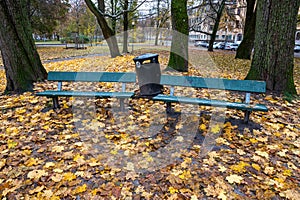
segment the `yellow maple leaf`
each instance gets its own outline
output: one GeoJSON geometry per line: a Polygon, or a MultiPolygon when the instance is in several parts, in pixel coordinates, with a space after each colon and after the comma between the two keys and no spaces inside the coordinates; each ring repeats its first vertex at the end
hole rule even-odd
{"type": "Polygon", "coordinates": [[[168,187],[170,188],[168,189],[170,193],[170,194],[174,194],[178,192],[178,189],[175,189],[175,188],[171,186],[172,187],[168,187]]]}
{"type": "Polygon", "coordinates": [[[85,184],[81,186],[80,186],[75,189],[73,193],[76,194],[82,193],[86,191],[87,189],[87,185],[85,184]]]}
{"type": "Polygon", "coordinates": [[[292,175],[292,171],[288,169],[287,169],[283,171],[283,175],[286,176],[291,176],[292,175]]]}
{"type": "Polygon", "coordinates": [[[66,172],[68,173],[64,173],[63,176],[63,180],[66,181],[71,181],[77,178],[76,175],[70,172],[66,172]]]}
{"type": "Polygon", "coordinates": [[[38,160],[39,159],[31,158],[24,163],[24,164],[29,167],[32,166],[36,165],[39,163],[37,162],[38,160]]]}
{"type": "Polygon", "coordinates": [[[244,178],[235,174],[233,174],[231,175],[226,177],[226,179],[229,183],[233,184],[234,183],[241,183],[241,182],[243,179],[244,178]]]}
{"type": "Polygon", "coordinates": [[[254,138],[250,138],[250,142],[253,144],[257,143],[258,141],[258,140],[254,138]]]}
{"type": "Polygon", "coordinates": [[[202,124],[199,126],[200,130],[205,131],[206,129],[206,125],[204,124],[202,124]]]}
{"type": "Polygon", "coordinates": [[[220,132],[221,128],[222,127],[218,124],[217,124],[211,128],[211,132],[217,134],[220,132]]]}
{"type": "Polygon", "coordinates": [[[184,170],[183,173],[178,176],[180,179],[190,179],[192,177],[190,171],[186,170],[184,170]]]}
{"type": "Polygon", "coordinates": [[[74,162],[75,160],[75,162],[80,160],[84,160],[84,157],[82,155],[78,154],[76,154],[73,159],[74,162]]]}
{"type": "Polygon", "coordinates": [[[229,168],[235,171],[236,172],[240,173],[241,172],[245,172],[246,171],[245,168],[247,166],[249,166],[249,164],[242,161],[240,162],[236,165],[233,165],[229,168]]]}
{"type": "Polygon", "coordinates": [[[23,154],[29,156],[32,152],[32,150],[29,150],[25,149],[24,151],[23,149],[23,154]]]}
{"type": "Polygon", "coordinates": [[[262,170],[261,169],[261,168],[258,164],[252,163],[252,167],[258,171],[262,170]]]}
{"type": "Polygon", "coordinates": [[[12,140],[8,140],[7,143],[9,149],[15,148],[18,144],[19,143],[12,140]]]}

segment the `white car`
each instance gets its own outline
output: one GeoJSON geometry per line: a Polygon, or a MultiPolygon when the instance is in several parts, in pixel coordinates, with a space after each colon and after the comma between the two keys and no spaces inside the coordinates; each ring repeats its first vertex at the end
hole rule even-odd
{"type": "Polygon", "coordinates": [[[209,44],[205,41],[199,41],[201,42],[196,42],[195,45],[196,47],[201,46],[201,47],[205,47],[209,44]]]}
{"type": "Polygon", "coordinates": [[[294,48],[294,52],[298,52],[296,53],[300,52],[300,45],[296,44],[294,48]]]}
{"type": "Polygon", "coordinates": [[[213,45],[214,50],[215,49],[223,49],[224,47],[224,42],[219,42],[213,45]]]}
{"type": "Polygon", "coordinates": [[[234,43],[227,43],[224,48],[225,50],[229,50],[236,51],[239,45],[240,44],[234,43]]]}

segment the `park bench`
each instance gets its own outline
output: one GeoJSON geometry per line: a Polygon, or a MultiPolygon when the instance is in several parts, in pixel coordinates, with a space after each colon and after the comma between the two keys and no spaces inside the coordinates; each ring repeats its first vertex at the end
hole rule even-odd
{"type": "Polygon", "coordinates": [[[213,78],[205,78],[189,76],[184,76],[162,75],[161,78],[160,84],[171,88],[169,94],[159,94],[152,97],[148,97],[136,95],[134,91],[126,91],[126,83],[136,83],[136,74],[131,72],[48,72],[48,81],[58,81],[58,86],[57,90],[50,90],[37,93],[37,96],[46,96],[53,99],[53,105],[54,109],[59,107],[58,97],[62,96],[67,97],[87,97],[110,98],[116,98],[120,99],[120,105],[121,109],[124,109],[124,99],[131,98],[148,98],[157,101],[162,101],[166,103],[166,110],[169,114],[172,111],[171,106],[172,103],[192,104],[217,107],[225,107],[231,109],[241,110],[245,112],[244,122],[248,123],[251,112],[258,111],[266,112],[269,109],[263,104],[251,104],[250,99],[251,93],[266,93],[266,83],[262,81],[244,80],[236,80],[213,78]],[[191,87],[197,89],[212,89],[230,91],[241,92],[245,93],[244,102],[235,102],[224,100],[191,97],[187,97],[183,95],[175,95],[175,87],[191,87]],[[82,91],[62,90],[62,82],[118,82],[122,83],[122,87],[119,92],[91,91],[82,91]]]}
{"type": "Polygon", "coordinates": [[[268,108],[263,104],[251,104],[250,99],[251,93],[266,93],[266,84],[264,81],[244,80],[237,80],[214,78],[204,78],[192,76],[178,76],[162,75],[160,84],[170,86],[170,95],[160,94],[152,98],[152,100],[157,101],[163,101],[167,104],[166,108],[167,112],[171,112],[171,103],[194,104],[206,106],[220,107],[224,107],[232,109],[241,110],[245,112],[244,121],[246,123],[248,123],[250,114],[254,111],[258,111],[267,112],[268,108]],[[195,98],[175,95],[175,86],[186,87],[190,87],[198,89],[211,89],[231,91],[239,92],[243,92],[245,96],[244,98],[244,102],[235,102],[222,100],[203,98],[195,98]]]}
{"type": "Polygon", "coordinates": [[[39,92],[35,95],[40,96],[45,96],[53,99],[53,108],[59,108],[59,104],[58,97],[87,97],[108,98],[115,98],[120,99],[120,105],[121,109],[124,109],[124,99],[129,98],[134,95],[134,92],[126,92],[126,83],[136,83],[136,73],[114,72],[65,72],[53,71],[48,73],[47,81],[57,81],[58,83],[57,90],[48,90],[41,92],[39,92]],[[96,91],[84,91],[62,90],[62,82],[109,82],[122,83],[121,91],[116,92],[96,91]]]}

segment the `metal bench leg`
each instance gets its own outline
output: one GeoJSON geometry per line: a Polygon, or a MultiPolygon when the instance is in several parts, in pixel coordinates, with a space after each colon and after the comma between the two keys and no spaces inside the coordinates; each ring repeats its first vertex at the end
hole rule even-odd
{"type": "Polygon", "coordinates": [[[120,110],[123,111],[125,110],[124,101],[124,99],[120,99],[120,110]]]}
{"type": "Polygon", "coordinates": [[[174,112],[172,111],[172,107],[170,102],[167,102],[166,105],[166,110],[167,114],[174,112]]]}
{"type": "Polygon", "coordinates": [[[58,97],[54,97],[52,98],[53,102],[53,105],[54,109],[61,107],[59,106],[58,97]]]}
{"type": "Polygon", "coordinates": [[[246,124],[248,124],[250,115],[251,113],[251,111],[245,111],[244,122],[246,124]]]}

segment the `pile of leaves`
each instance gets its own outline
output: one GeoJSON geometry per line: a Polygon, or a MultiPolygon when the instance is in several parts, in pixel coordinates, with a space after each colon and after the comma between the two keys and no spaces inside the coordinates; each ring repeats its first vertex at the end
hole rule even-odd
{"type": "MultiPolygon", "coordinates": [[[[300,199],[300,115],[300,103],[297,99],[289,102],[279,96],[268,94],[251,96],[253,101],[267,104],[269,109],[268,113],[258,112],[252,113],[249,124],[242,124],[243,113],[241,111],[184,105],[174,105],[175,115],[166,115],[164,103],[143,99],[127,100],[125,113],[119,110],[119,101],[111,99],[60,98],[61,109],[51,110],[52,103],[50,99],[35,96],[34,92],[28,92],[21,95],[0,95],[0,136],[1,140],[0,169],[0,197],[6,199],[158,199],[300,199]]],[[[186,74],[209,77],[221,77],[242,79],[246,74],[250,64],[249,61],[235,60],[232,54],[213,53],[209,54],[200,51],[190,52],[191,58],[190,71],[186,74]]],[[[44,64],[48,71],[135,71],[133,57],[150,50],[140,50],[134,55],[126,55],[112,59],[105,56],[99,56],[52,62],[48,62],[44,64]]],[[[104,83],[78,84],[71,83],[62,85],[64,89],[96,89],[111,91],[121,89],[119,84],[104,83]]],[[[212,97],[216,93],[208,90],[191,90],[176,88],[176,92],[187,95],[212,97]]],[[[153,52],[158,53],[163,73],[175,73],[164,71],[168,60],[168,51],[153,52]]],[[[35,91],[56,88],[55,82],[36,83],[35,91]]],[[[300,61],[296,60],[295,74],[297,89],[300,94],[300,61]]],[[[242,98],[239,94],[226,93],[221,96],[234,101],[242,98]]],[[[139,85],[133,84],[127,88],[134,91],[139,85]]],[[[6,80],[2,71],[0,77],[2,83],[6,80]]]]}

